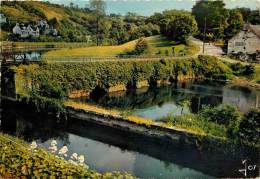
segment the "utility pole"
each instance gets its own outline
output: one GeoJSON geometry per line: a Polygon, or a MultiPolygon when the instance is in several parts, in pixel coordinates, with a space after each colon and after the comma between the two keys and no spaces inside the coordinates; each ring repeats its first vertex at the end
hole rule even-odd
{"type": "Polygon", "coordinates": [[[205,52],[205,47],[206,33],[206,27],[207,29],[206,20],[207,20],[205,16],[204,21],[204,30],[203,43],[203,55],[205,52]]]}

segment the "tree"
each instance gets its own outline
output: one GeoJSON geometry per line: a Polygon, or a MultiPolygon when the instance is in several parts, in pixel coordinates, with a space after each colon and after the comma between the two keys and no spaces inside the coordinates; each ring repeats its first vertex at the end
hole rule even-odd
{"type": "Polygon", "coordinates": [[[242,30],[244,22],[243,20],[243,16],[241,12],[238,10],[230,10],[229,13],[229,17],[227,21],[228,22],[228,26],[225,30],[225,36],[227,40],[231,38],[235,35],[242,30]]]}
{"type": "Polygon", "coordinates": [[[226,29],[227,25],[228,12],[226,8],[225,9],[225,4],[223,0],[209,1],[201,0],[196,3],[192,9],[192,14],[194,15],[197,22],[200,33],[203,34],[205,23],[205,18],[207,27],[206,32],[208,34],[212,33],[214,39],[219,39],[223,38],[224,34],[224,29],[226,29]]]}
{"type": "Polygon", "coordinates": [[[59,23],[56,17],[53,18],[49,20],[49,25],[55,28],[58,28],[59,24],[59,23]]]}
{"type": "Polygon", "coordinates": [[[135,47],[135,51],[134,49],[136,55],[138,55],[142,54],[146,51],[148,50],[148,43],[144,38],[140,38],[137,42],[135,47]]]}
{"type": "Polygon", "coordinates": [[[242,119],[242,120],[239,125],[238,131],[240,139],[241,140],[247,141],[251,143],[258,144],[259,146],[260,139],[259,141],[260,125],[260,110],[258,109],[253,109],[247,113],[242,119]]]}
{"type": "Polygon", "coordinates": [[[185,14],[181,14],[179,15],[178,15],[170,21],[167,27],[166,28],[166,35],[171,39],[176,41],[185,43],[188,38],[196,32],[197,32],[198,28],[197,29],[197,24],[193,16],[185,14]]]}
{"type": "Polygon", "coordinates": [[[90,10],[92,10],[93,15],[95,19],[94,24],[95,24],[96,45],[98,46],[100,42],[99,43],[101,34],[100,30],[100,26],[102,20],[103,21],[105,15],[105,11],[106,5],[104,1],[102,0],[90,0],[89,2],[90,10]]]}

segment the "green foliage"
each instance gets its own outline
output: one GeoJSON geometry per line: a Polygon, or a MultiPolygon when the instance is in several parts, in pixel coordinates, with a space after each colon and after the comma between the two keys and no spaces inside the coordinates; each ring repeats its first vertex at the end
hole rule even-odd
{"type": "Polygon", "coordinates": [[[144,53],[148,50],[148,43],[144,38],[140,38],[137,42],[133,53],[136,55],[140,55],[144,53]]]}
{"type": "Polygon", "coordinates": [[[222,106],[214,107],[213,108],[209,106],[204,107],[200,112],[199,115],[203,118],[209,121],[217,123],[223,125],[227,126],[233,121],[237,121],[240,119],[240,115],[235,107],[228,105],[220,105],[222,106]]]}
{"type": "Polygon", "coordinates": [[[55,84],[50,83],[52,82],[45,81],[40,84],[39,85],[39,90],[38,92],[40,96],[43,96],[49,98],[61,99],[62,100],[67,98],[68,97],[67,94],[67,89],[63,89],[61,85],[60,87],[57,83],[55,84]]]}
{"type": "Polygon", "coordinates": [[[30,150],[30,146],[23,141],[13,137],[6,135],[0,134],[0,176],[6,178],[62,178],[80,178],[103,179],[122,178],[129,179],[133,179],[134,177],[126,173],[120,174],[122,173],[117,172],[101,174],[93,171],[83,166],[73,164],[44,150],[45,149],[38,148],[34,150],[30,150]]]}
{"type": "Polygon", "coordinates": [[[189,37],[197,32],[197,24],[193,16],[186,14],[177,15],[170,19],[168,22],[167,26],[165,35],[171,39],[180,42],[185,43],[189,37]]]}
{"type": "Polygon", "coordinates": [[[212,39],[209,40],[219,39],[223,38],[224,34],[224,29],[228,26],[227,21],[228,15],[228,11],[225,7],[225,3],[221,0],[215,1],[205,1],[201,0],[196,2],[196,3],[192,9],[192,13],[195,17],[196,20],[200,31],[202,35],[204,30],[205,18],[206,18],[207,29],[206,33],[209,34],[213,34],[212,39]]]}
{"type": "Polygon", "coordinates": [[[201,135],[207,135],[224,138],[226,137],[226,129],[224,125],[221,125],[214,122],[208,121],[198,115],[190,115],[172,116],[170,115],[165,118],[161,120],[165,122],[169,125],[179,127],[184,129],[193,131],[201,135]]]}
{"type": "Polygon", "coordinates": [[[246,114],[242,115],[239,113],[235,107],[227,105],[220,105],[222,106],[214,107],[206,106],[197,114],[187,114],[179,116],[174,116],[170,115],[159,120],[164,122],[170,126],[174,126],[197,132],[198,134],[215,136],[216,137],[227,138],[231,140],[236,143],[246,144],[258,147],[260,146],[259,136],[260,132],[260,109],[253,109],[246,114]]]}
{"type": "Polygon", "coordinates": [[[210,79],[219,80],[225,80],[230,78],[232,74],[232,70],[226,65],[222,62],[216,57],[212,56],[206,56],[208,55],[203,56],[201,55],[198,57],[201,62],[201,64],[196,64],[194,62],[193,66],[194,65],[193,67],[197,67],[197,69],[195,71],[199,74],[204,74],[204,76],[210,79]],[[205,64],[202,66],[200,65],[203,64],[205,64]]]}
{"type": "Polygon", "coordinates": [[[233,70],[235,75],[240,75],[250,77],[255,73],[255,66],[251,64],[245,65],[244,65],[240,63],[233,63],[231,64],[230,65],[231,69],[233,70]]]}
{"type": "Polygon", "coordinates": [[[238,135],[239,140],[244,141],[258,145],[260,145],[259,137],[260,131],[260,110],[258,109],[253,109],[250,111],[244,116],[239,124],[238,128],[238,132],[239,136],[238,135]]]}
{"type": "Polygon", "coordinates": [[[202,38],[204,31],[205,21],[206,19],[206,27],[207,25],[206,33],[206,37],[210,40],[225,39],[229,39],[239,32],[242,28],[244,22],[242,13],[237,9],[234,9],[230,10],[225,8],[225,3],[222,1],[198,1],[195,5],[192,10],[192,13],[195,17],[199,27],[200,31],[200,35],[202,38]]]}
{"type": "Polygon", "coordinates": [[[22,39],[11,34],[4,36],[5,40],[9,37],[14,41],[21,41],[54,42],[58,41],[67,42],[87,42],[92,45],[96,44],[99,45],[117,45],[125,43],[129,41],[137,39],[144,36],[147,37],[153,35],[158,35],[160,30],[158,24],[146,23],[146,17],[140,16],[134,13],[130,13],[124,16],[120,15],[105,15],[105,9],[106,5],[105,1],[98,0],[93,0],[89,2],[89,6],[85,8],[79,8],[72,3],[69,7],[62,5],[53,4],[41,1],[39,2],[34,1],[8,2],[7,1],[1,2],[1,13],[4,13],[9,20],[9,22],[1,26],[5,32],[11,32],[17,22],[26,24],[31,23],[36,24],[41,19],[46,19],[49,25],[54,27],[58,30],[59,38],[55,37],[45,36],[43,33],[44,29],[40,29],[41,36],[37,38],[22,39]]]}
{"type": "Polygon", "coordinates": [[[71,91],[80,90],[91,91],[98,86],[107,91],[111,87],[121,84],[126,86],[130,84],[135,86],[138,82],[146,80],[151,82],[155,82],[158,80],[168,80],[173,74],[176,78],[181,74],[186,76],[190,70],[195,76],[202,76],[206,75],[212,77],[209,75],[217,74],[230,73],[231,70],[224,64],[218,61],[216,57],[202,56],[198,58],[182,59],[170,59],[158,61],[156,60],[145,61],[141,60],[142,61],[127,60],[90,62],[84,63],[77,62],[63,63],[49,63],[40,65],[38,68],[33,65],[25,66],[21,66],[16,69],[16,78],[20,81],[27,85],[19,85],[19,92],[23,93],[22,86],[26,90],[32,90],[38,94],[45,97],[49,97],[57,99],[64,99],[71,91]],[[30,80],[32,81],[30,85],[30,80]]]}
{"type": "Polygon", "coordinates": [[[241,7],[242,8],[236,8],[235,10],[239,11],[242,15],[245,23],[246,22],[247,22],[254,25],[260,24],[260,20],[259,11],[257,10],[253,10],[249,8],[245,8],[241,7]]]}
{"type": "Polygon", "coordinates": [[[225,32],[224,32],[227,39],[230,39],[235,35],[242,30],[244,22],[243,19],[243,15],[237,10],[229,10],[228,26],[225,30],[225,32]]]}

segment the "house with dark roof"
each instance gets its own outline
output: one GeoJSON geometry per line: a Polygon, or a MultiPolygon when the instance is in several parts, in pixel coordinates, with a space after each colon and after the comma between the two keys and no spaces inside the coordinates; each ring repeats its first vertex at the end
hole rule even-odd
{"type": "Polygon", "coordinates": [[[245,24],[242,31],[241,31],[228,41],[228,54],[239,54],[237,53],[252,54],[259,53],[260,51],[260,25],[257,25],[245,24]]]}

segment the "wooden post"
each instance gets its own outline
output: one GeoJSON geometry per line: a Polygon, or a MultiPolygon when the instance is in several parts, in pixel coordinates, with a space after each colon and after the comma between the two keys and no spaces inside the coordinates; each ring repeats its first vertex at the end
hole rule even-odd
{"type": "Polygon", "coordinates": [[[205,52],[205,46],[206,32],[206,27],[207,29],[206,22],[206,18],[205,16],[204,23],[204,31],[203,44],[203,55],[205,52]]]}
{"type": "Polygon", "coordinates": [[[259,106],[258,102],[259,100],[259,96],[257,94],[256,101],[256,108],[260,107],[259,106]]]}

